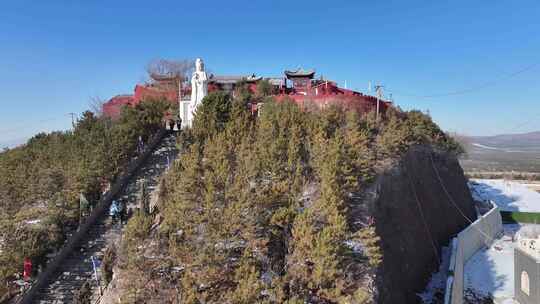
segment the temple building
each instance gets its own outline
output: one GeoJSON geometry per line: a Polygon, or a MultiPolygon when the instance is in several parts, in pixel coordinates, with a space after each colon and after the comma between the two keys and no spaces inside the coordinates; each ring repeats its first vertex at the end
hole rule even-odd
{"type": "Polygon", "coordinates": [[[217,91],[221,90],[232,94],[237,84],[242,81],[247,82],[251,89],[255,90],[257,82],[263,79],[263,78],[254,74],[247,76],[223,76],[215,75],[211,74],[209,80],[208,88],[209,92],[217,91]]]}
{"type": "MultiPolygon", "coordinates": [[[[237,84],[241,82],[248,85],[249,89],[255,93],[260,82],[264,80],[269,82],[273,87],[274,96],[277,101],[291,100],[299,104],[302,108],[317,107],[324,107],[330,104],[340,104],[350,109],[363,113],[377,109],[377,102],[382,113],[391,103],[391,102],[355,91],[339,87],[336,82],[321,77],[315,79],[315,70],[296,69],[298,70],[285,70],[283,77],[268,77],[258,76],[254,74],[233,76],[209,74],[204,82],[207,87],[207,92],[224,91],[234,95],[237,84]]],[[[180,117],[187,117],[186,113],[182,114],[182,102],[186,103],[190,100],[193,86],[183,79],[166,75],[151,75],[151,81],[146,84],[139,84],[135,86],[134,95],[119,95],[114,97],[102,106],[104,115],[114,118],[118,117],[123,105],[135,105],[146,99],[164,99],[172,103],[180,104],[181,110],[180,117]]],[[[252,111],[256,112],[260,104],[252,105],[252,111]]]]}
{"type": "Polygon", "coordinates": [[[540,234],[536,231],[525,231],[519,236],[518,245],[514,250],[514,300],[520,304],[536,304],[540,303],[540,234]]]}
{"type": "Polygon", "coordinates": [[[313,77],[314,79],[315,71],[313,70],[305,71],[301,69],[295,70],[297,71],[292,71],[286,70],[284,73],[287,79],[292,82],[292,87],[295,91],[295,93],[307,96],[311,91],[313,77]]]}
{"type": "Polygon", "coordinates": [[[166,100],[172,103],[177,103],[180,97],[181,78],[180,80],[177,76],[151,74],[150,76],[151,80],[145,84],[137,84],[134,89],[134,93],[115,96],[103,105],[103,114],[114,119],[118,118],[120,115],[122,106],[135,106],[143,100],[150,99],[155,99],[153,100],[161,99],[166,100]]]}

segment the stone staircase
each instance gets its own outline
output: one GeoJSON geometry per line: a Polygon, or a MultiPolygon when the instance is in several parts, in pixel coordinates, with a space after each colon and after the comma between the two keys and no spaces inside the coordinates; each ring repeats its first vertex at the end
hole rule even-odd
{"type": "MultiPolygon", "coordinates": [[[[79,248],[73,251],[59,268],[54,278],[50,279],[47,285],[39,290],[34,298],[33,303],[48,304],[73,303],[75,295],[85,282],[89,281],[94,296],[92,303],[97,301],[100,293],[99,286],[94,278],[94,274],[91,257],[101,259],[109,243],[119,241],[123,228],[120,223],[113,224],[108,216],[104,215],[87,233],[79,248]]],[[[155,190],[159,181],[159,178],[167,168],[168,163],[172,163],[178,152],[175,146],[175,135],[167,135],[145,163],[131,179],[117,199],[125,201],[128,209],[134,209],[137,205],[139,188],[138,181],[142,179],[146,180],[149,191],[155,190]]]]}

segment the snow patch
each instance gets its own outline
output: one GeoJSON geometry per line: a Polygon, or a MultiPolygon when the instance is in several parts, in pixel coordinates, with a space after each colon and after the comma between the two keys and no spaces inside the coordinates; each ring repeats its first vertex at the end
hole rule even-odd
{"type": "Polygon", "coordinates": [[[523,230],[536,229],[540,228],[540,225],[526,224],[512,224],[508,225],[503,225],[504,229],[504,233],[502,237],[498,239],[488,248],[481,249],[468,260],[464,268],[464,281],[465,289],[472,289],[477,293],[484,296],[489,296],[498,300],[498,303],[505,303],[514,296],[514,249],[518,244],[516,235],[523,230]]]}
{"type": "Polygon", "coordinates": [[[348,240],[344,242],[347,247],[351,249],[354,253],[361,254],[363,253],[364,249],[364,247],[362,243],[358,241],[354,240],[348,240]]]}
{"type": "Polygon", "coordinates": [[[540,193],[533,191],[526,186],[517,182],[507,181],[501,179],[495,180],[478,179],[470,182],[468,184],[474,199],[481,201],[492,201],[503,211],[540,212],[540,193]]]}
{"type": "Polygon", "coordinates": [[[444,297],[444,293],[450,261],[451,251],[449,247],[443,247],[441,251],[441,262],[439,266],[438,272],[433,273],[429,282],[425,290],[421,293],[417,294],[421,299],[423,304],[427,304],[438,303],[441,301],[437,298],[437,294],[438,294],[444,297]]]}
{"type": "Polygon", "coordinates": [[[473,146],[484,149],[490,150],[494,150],[503,152],[514,153],[524,153],[525,151],[518,150],[514,150],[502,148],[495,147],[489,146],[484,145],[476,143],[472,143],[473,146]]]}
{"type": "Polygon", "coordinates": [[[500,148],[488,146],[476,143],[472,143],[473,146],[485,149],[494,150],[496,150],[505,151],[501,149],[500,148]]]}

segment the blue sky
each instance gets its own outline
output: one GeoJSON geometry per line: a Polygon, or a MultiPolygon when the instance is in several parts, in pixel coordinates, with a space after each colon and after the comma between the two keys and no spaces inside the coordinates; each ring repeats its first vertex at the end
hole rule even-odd
{"type": "Polygon", "coordinates": [[[324,76],[365,92],[368,82],[383,84],[401,108],[428,110],[436,121],[446,130],[475,135],[486,135],[540,130],[540,1],[531,1],[234,1],[29,1],[19,0],[3,2],[0,14],[0,143],[29,137],[37,132],[70,128],[69,112],[81,112],[88,108],[90,97],[97,96],[107,99],[117,94],[132,92],[134,85],[145,77],[144,68],[147,62],[156,58],[176,59],[201,57],[215,74],[258,74],[272,76],[281,75],[285,68],[314,68],[324,76]],[[425,98],[421,96],[443,94],[471,88],[466,94],[425,98]]]}

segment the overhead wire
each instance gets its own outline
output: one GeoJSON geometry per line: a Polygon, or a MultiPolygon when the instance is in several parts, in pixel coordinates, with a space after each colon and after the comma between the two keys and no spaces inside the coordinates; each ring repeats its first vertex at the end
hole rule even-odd
{"type": "Polygon", "coordinates": [[[500,77],[496,79],[492,80],[470,87],[452,91],[441,93],[425,95],[413,94],[408,93],[399,91],[391,90],[392,94],[397,94],[397,95],[413,97],[418,98],[431,98],[451,96],[458,95],[463,95],[495,85],[504,80],[509,79],[533,69],[539,65],[539,63],[534,63],[527,66],[509,74],[500,77]]]}
{"type": "MultiPolygon", "coordinates": [[[[448,199],[451,203],[458,211],[470,224],[474,223],[463,211],[456,203],[453,199],[442,181],[442,179],[440,176],[439,172],[436,167],[432,156],[431,153],[429,155],[431,162],[432,167],[435,173],[436,173],[437,179],[448,199]]],[[[494,238],[493,238],[487,234],[478,227],[471,225],[476,229],[490,242],[494,241],[494,238]]]]}
{"type": "Polygon", "coordinates": [[[525,126],[531,123],[536,121],[536,119],[540,117],[540,112],[533,116],[533,117],[529,119],[524,122],[520,123],[516,125],[510,129],[510,132],[516,131],[525,126]]]}
{"type": "Polygon", "coordinates": [[[426,231],[431,242],[435,256],[437,259],[439,266],[441,261],[439,255],[438,251],[438,247],[436,244],[435,240],[434,240],[428,225],[421,207],[420,201],[419,201],[416,190],[409,175],[409,174],[406,173],[409,183],[410,186],[417,204],[418,210],[423,223],[426,231]]]}

